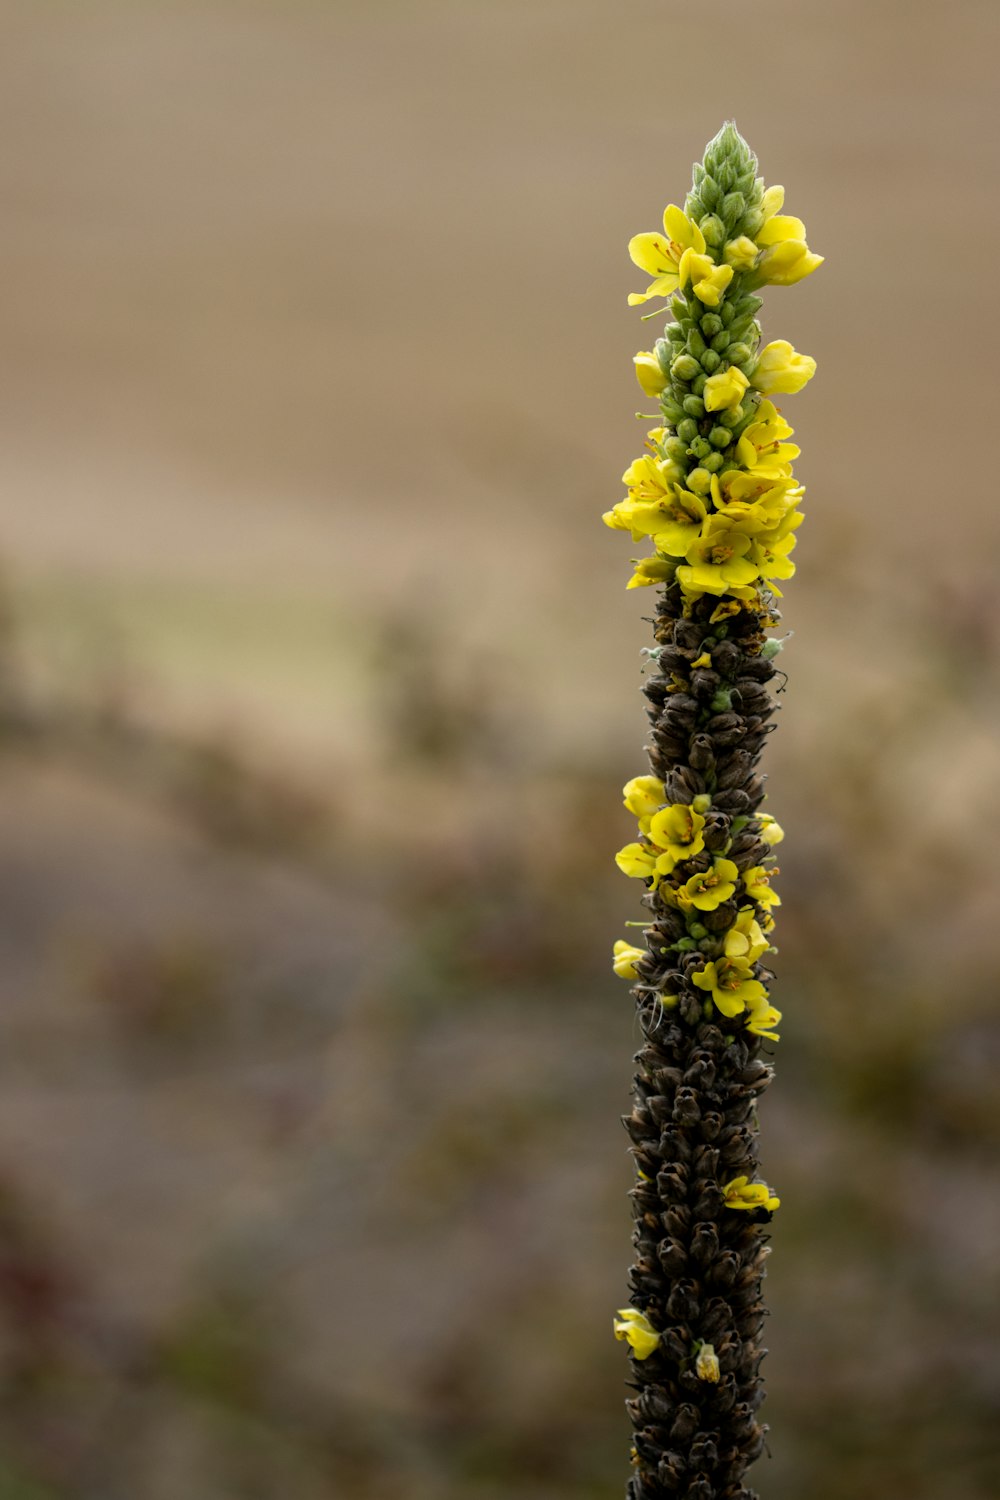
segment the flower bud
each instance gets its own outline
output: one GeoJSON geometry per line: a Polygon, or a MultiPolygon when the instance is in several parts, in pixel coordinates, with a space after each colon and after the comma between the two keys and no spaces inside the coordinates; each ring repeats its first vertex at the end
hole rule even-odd
{"type": "Polygon", "coordinates": [[[682,403],[684,409],[687,414],[694,418],[700,418],[704,416],[705,412],[705,404],[699,396],[695,395],[690,395],[685,397],[682,403]]]}
{"type": "Polygon", "coordinates": [[[723,460],[722,453],[714,451],[701,460],[702,466],[711,473],[717,473],[722,466],[723,460]]]}
{"type": "Polygon", "coordinates": [[[729,446],[732,440],[732,433],[728,428],[720,424],[713,427],[709,435],[709,442],[716,448],[721,450],[729,446]]]}
{"type": "Polygon", "coordinates": [[[687,476],[686,482],[687,488],[697,495],[704,497],[709,493],[711,481],[711,474],[701,466],[691,470],[687,476]]]}
{"type": "Polygon", "coordinates": [[[745,342],[736,342],[731,344],[727,354],[730,361],[735,364],[741,365],[752,358],[752,351],[745,342]]]}
{"type": "Polygon", "coordinates": [[[702,1344],[697,1354],[695,1362],[695,1373],[700,1380],[712,1383],[719,1383],[721,1374],[719,1360],[712,1344],[702,1344]]]}
{"type": "Polygon", "coordinates": [[[685,416],[678,424],[677,429],[677,436],[688,445],[698,436],[699,429],[696,421],[689,417],[685,416]]]}
{"type": "Polygon", "coordinates": [[[721,353],[726,352],[731,341],[731,336],[728,330],[724,329],[712,338],[710,347],[716,352],[721,353]]]}
{"type": "Polygon", "coordinates": [[[751,270],[757,262],[758,248],[754,241],[744,234],[726,243],[723,259],[736,270],[742,271],[751,270]]]}
{"type": "Polygon", "coordinates": [[[671,373],[674,378],[685,382],[690,380],[701,371],[698,363],[690,354],[682,353],[673,360],[671,367],[671,373]]]}
{"type": "Polygon", "coordinates": [[[717,246],[721,244],[725,237],[726,227],[721,217],[715,214],[710,214],[701,219],[700,226],[703,237],[708,245],[717,246]]]}
{"type": "Polygon", "coordinates": [[[690,445],[690,451],[694,456],[700,460],[706,459],[712,451],[709,442],[699,434],[693,440],[690,445]]]}
{"type": "Polygon", "coordinates": [[[700,329],[704,336],[708,339],[712,338],[721,331],[723,325],[722,319],[718,313],[711,312],[705,314],[700,321],[700,329]]]}
{"type": "Polygon", "coordinates": [[[691,328],[687,336],[686,345],[687,351],[695,358],[700,360],[707,347],[705,341],[700,332],[697,328],[691,328]]]}
{"type": "Polygon", "coordinates": [[[746,208],[746,203],[742,194],[737,191],[728,192],[723,201],[720,212],[726,226],[732,229],[737,225],[744,215],[746,208]]]}
{"type": "Polygon", "coordinates": [[[721,362],[721,355],[714,350],[708,349],[700,356],[700,362],[703,369],[709,374],[714,373],[718,368],[721,362]]]}

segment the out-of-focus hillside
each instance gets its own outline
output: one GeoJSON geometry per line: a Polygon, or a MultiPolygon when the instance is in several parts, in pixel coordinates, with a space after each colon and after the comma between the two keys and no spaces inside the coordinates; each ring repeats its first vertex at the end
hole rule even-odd
{"type": "Polygon", "coordinates": [[[639,443],[631,354],[653,336],[624,300],[636,283],[623,246],[685,190],[693,156],[732,114],[828,263],[799,289],[768,295],[763,326],[819,359],[818,380],[785,407],[802,443],[807,519],[786,609],[788,686],[768,765],[782,845],[779,1080],[764,1106],[765,1162],[782,1195],[769,1282],[772,1450],[754,1481],[770,1500],[992,1500],[998,1491],[997,1179],[997,729],[996,517],[986,484],[996,300],[986,250],[998,229],[994,67],[1000,19],[986,0],[747,8],[721,0],[710,16],[670,0],[293,4],[7,5],[0,62],[0,557],[0,1388],[0,1500],[459,1500],[577,1500],[620,1493],[627,1464],[621,1351],[609,1338],[628,1263],[627,1160],[620,1126],[636,1032],[607,951],[638,909],[610,854],[629,835],[617,788],[641,768],[643,596],[624,592],[629,544],[599,524],[639,443]]]}

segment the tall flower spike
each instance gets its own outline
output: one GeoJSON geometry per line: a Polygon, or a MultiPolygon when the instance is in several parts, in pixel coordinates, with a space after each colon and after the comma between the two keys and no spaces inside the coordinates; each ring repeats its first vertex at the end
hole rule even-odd
{"type": "Polygon", "coordinates": [[[655,279],[631,304],[668,296],[673,318],[653,347],[635,356],[643,391],[660,402],[662,420],[623,477],[628,493],[603,517],[608,526],[652,543],[653,553],[638,561],[629,587],[660,585],[651,672],[644,684],[651,724],[650,769],[625,787],[625,806],[637,821],[637,836],[615,856],[622,871],[645,882],[646,950],[617,942],[613,966],[633,987],[644,1043],[636,1058],[633,1109],[625,1121],[636,1166],[631,1309],[620,1311],[615,1334],[629,1343],[634,1397],[626,1403],[636,1430],[628,1500],[753,1500],[744,1475],[763,1449],[766,1429],[758,1422],[766,1226],[781,1200],[759,1177],[755,1104],[773,1074],[760,1055],[782,1016],[770,1003],[767,958],[777,897],[769,884],[781,828],[761,807],[764,783],[755,770],[776,705],[767,689],[779,643],[765,633],[778,622],[777,581],[790,578],[803,489],[792,475],[792,429],[768,396],[799,391],[816,365],[781,339],[760,350],[758,287],[793,284],[819,267],[800,220],[782,214],[784,189],[763,187],[755,157],[731,123],[707,147],[683,209],[668,207],[663,233],[635,236],[630,256],[655,279]]]}

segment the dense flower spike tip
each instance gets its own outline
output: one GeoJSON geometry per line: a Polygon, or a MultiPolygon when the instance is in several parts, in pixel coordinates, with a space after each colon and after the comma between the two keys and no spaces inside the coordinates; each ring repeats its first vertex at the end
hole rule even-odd
{"type": "Polygon", "coordinates": [[[772,1077],[760,1049],[777,1041],[781,1015],[769,998],[774,857],[784,831],[760,809],[764,783],[755,769],[777,705],[768,690],[781,640],[766,634],[778,621],[779,583],[792,577],[803,490],[792,473],[799,454],[790,425],[772,399],[800,391],[815,373],[815,362],[780,338],[761,348],[759,287],[797,283],[822,263],[809,249],[802,220],[784,212],[784,188],[763,186],[754,156],[731,123],[708,146],[683,207],[668,205],[660,232],[636,235],[629,255],[653,280],[629,304],[667,297],[671,316],[658,339],[634,356],[638,383],[660,410],[642,453],[624,472],[625,495],[603,516],[606,525],[653,549],[635,562],[628,587],[658,587],[654,648],[644,686],[651,724],[650,771],[631,778],[622,794],[637,833],[614,857],[624,873],[645,883],[645,947],[614,943],[614,972],[632,982],[643,1036],[627,1128],[635,1161],[632,1307],[619,1312],[613,1331],[630,1346],[635,1397],[627,1403],[636,1431],[628,1500],[684,1495],[706,1500],[750,1500],[745,1471],[763,1449],[765,1429],[759,1424],[764,1230],[781,1201],[758,1176],[756,1101],[772,1077]]]}

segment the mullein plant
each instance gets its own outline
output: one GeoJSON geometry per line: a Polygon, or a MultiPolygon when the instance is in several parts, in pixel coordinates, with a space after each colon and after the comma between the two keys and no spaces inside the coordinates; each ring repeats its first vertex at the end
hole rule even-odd
{"type": "Polygon", "coordinates": [[[644,947],[616,942],[613,969],[632,985],[642,1034],[628,1128],[636,1172],[631,1303],[614,1318],[614,1334],[628,1343],[634,1396],[626,1404],[635,1427],[629,1499],[750,1500],[745,1471],[764,1449],[766,1428],[760,1423],[764,1266],[770,1221],[781,1200],[759,1176],[756,1102],[773,1075],[761,1049],[777,1040],[780,1013],[770,1002],[774,848],[784,836],[775,819],[761,811],[763,780],[756,768],[775,707],[768,685],[776,670],[779,582],[790,578],[803,489],[792,476],[792,430],[771,398],[800,391],[816,366],[782,339],[760,348],[760,288],[799,282],[822,263],[807,247],[802,221],[782,213],[784,189],[763,187],[754,155],[730,122],[708,146],[683,209],[672,204],[663,212],[664,231],[635,235],[629,256],[652,280],[629,304],[668,298],[672,319],[651,349],[634,356],[639,384],[661,407],[641,455],[622,476],[629,493],[603,519],[654,550],[636,562],[629,587],[659,587],[647,677],[650,771],[627,782],[624,807],[638,820],[637,837],[615,856],[621,870],[644,883],[644,947]]]}

